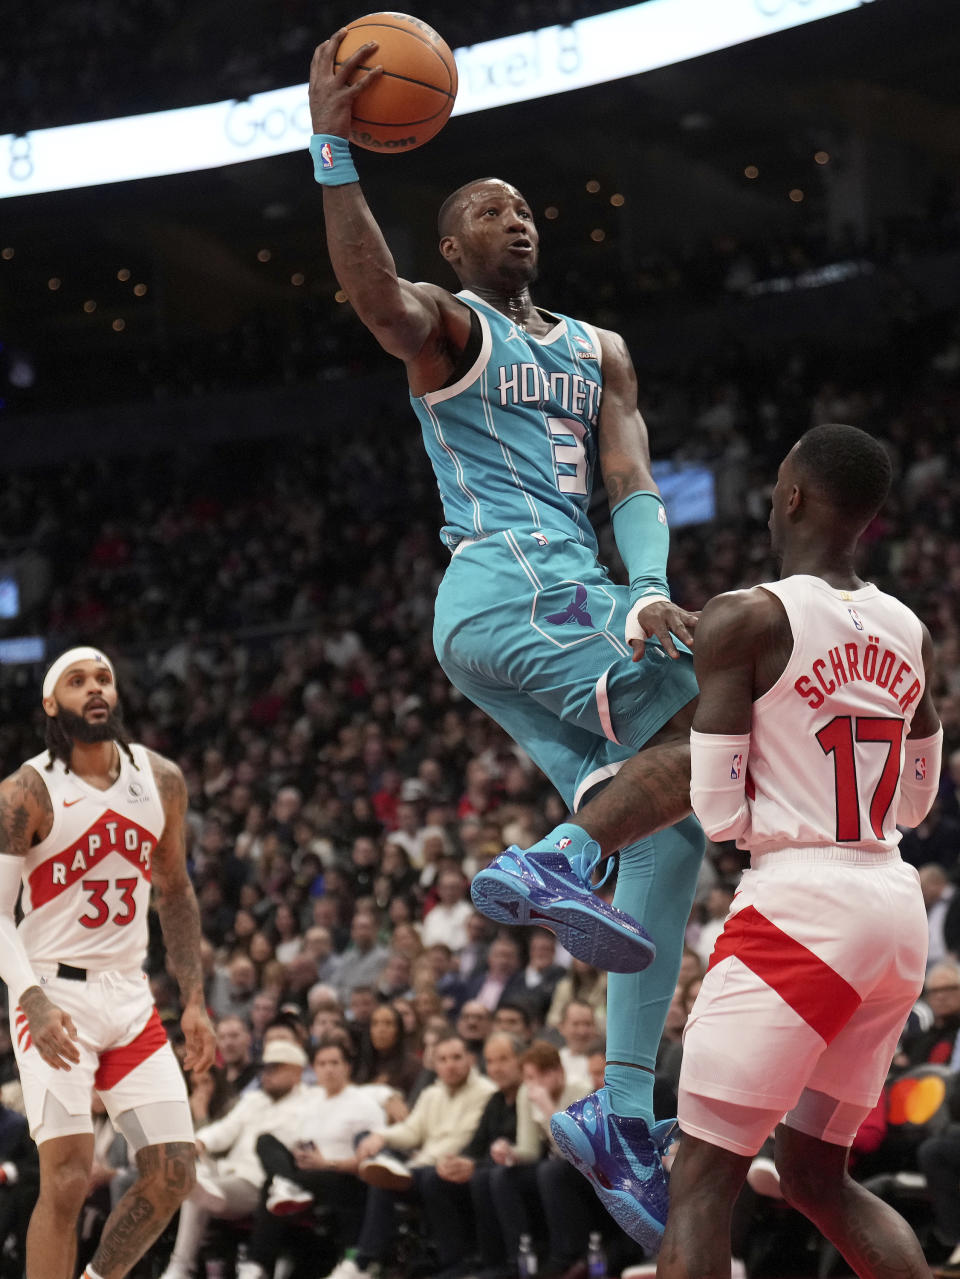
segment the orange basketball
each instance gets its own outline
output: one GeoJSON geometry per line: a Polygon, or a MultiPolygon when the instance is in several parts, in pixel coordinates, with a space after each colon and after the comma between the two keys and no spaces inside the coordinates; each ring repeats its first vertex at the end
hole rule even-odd
{"type": "Polygon", "coordinates": [[[457,69],[452,52],[444,41],[429,25],[410,15],[390,12],[368,14],[350,23],[337,52],[335,65],[339,66],[367,41],[376,41],[380,47],[358,67],[351,82],[381,64],[385,72],[355,99],[350,141],[364,149],[385,153],[406,152],[424,144],[440,131],[452,111],[458,87],[457,69]]]}

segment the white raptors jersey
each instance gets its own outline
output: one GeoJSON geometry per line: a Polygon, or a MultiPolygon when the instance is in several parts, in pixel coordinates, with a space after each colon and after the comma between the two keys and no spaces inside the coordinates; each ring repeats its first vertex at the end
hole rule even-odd
{"type": "Polygon", "coordinates": [[[23,872],[22,921],[18,929],[31,962],[64,963],[83,968],[131,970],[141,968],[147,948],[152,853],[164,828],[165,816],[146,749],[138,744],[131,747],[136,768],[120,747],[120,774],[107,790],[99,790],[68,771],[59,759],[48,772],[49,755],[45,753],[26,761],[46,784],[53,811],[53,825],[47,838],[29,850],[23,872]]]}
{"type": "MultiPolygon", "coordinates": [[[[762,586],[782,601],[793,633],[793,651],[776,685],[754,703],[746,789],[752,823],[737,844],[756,853],[790,846],[849,845],[876,851],[894,849],[900,840],[896,818],[907,733],[924,686],[921,623],[905,605],[870,584],[854,592],[835,589],[818,577],[798,575],[762,586]]],[[[914,767],[925,768],[925,761],[918,758],[914,767]]]]}

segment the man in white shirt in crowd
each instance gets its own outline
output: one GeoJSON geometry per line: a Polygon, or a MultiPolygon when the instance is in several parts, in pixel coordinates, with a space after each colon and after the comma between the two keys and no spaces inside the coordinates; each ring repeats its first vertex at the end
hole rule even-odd
{"type": "Polygon", "coordinates": [[[468,944],[467,921],[475,912],[472,902],[465,898],[466,881],[461,871],[454,866],[441,871],[438,876],[436,886],[438,901],[427,914],[423,922],[422,937],[425,947],[438,942],[444,942],[456,954],[468,944]]]}
{"type": "Polygon", "coordinates": [[[566,1079],[589,1079],[588,1054],[599,1034],[594,1007],[584,1001],[573,999],[566,1005],[559,1028],[564,1044],[559,1048],[566,1079]]]}
{"type": "Polygon", "coordinates": [[[196,1187],[182,1206],[175,1245],[163,1279],[191,1279],[209,1216],[235,1220],[253,1212],[259,1201],[266,1174],[256,1152],[257,1139],[267,1131],[292,1145],[301,1130],[305,1089],[301,1081],[307,1058],[303,1050],[289,1039],[272,1038],[264,1048],[261,1088],[243,1094],[231,1111],[221,1119],[199,1130],[196,1140],[198,1156],[208,1156],[198,1166],[196,1187]]]}
{"type": "Polygon", "coordinates": [[[321,1203],[332,1218],[327,1232],[338,1258],[357,1243],[368,1189],[357,1176],[356,1138],[384,1125],[384,1113],[369,1089],[351,1084],[352,1050],[348,1034],[342,1031],[321,1039],[313,1055],[313,1066],[319,1087],[308,1089],[302,1099],[298,1136],[292,1144],[269,1132],[259,1136],[255,1148],[269,1182],[266,1200],[257,1207],[249,1247],[249,1260],[238,1266],[237,1279],[263,1279],[271,1275],[288,1231],[287,1221],[321,1203]]]}

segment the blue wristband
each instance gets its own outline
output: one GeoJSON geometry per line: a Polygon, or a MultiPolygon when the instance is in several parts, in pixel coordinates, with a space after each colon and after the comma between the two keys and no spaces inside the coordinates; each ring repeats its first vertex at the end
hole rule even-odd
{"type": "Polygon", "coordinates": [[[309,150],[314,162],[314,177],[319,184],[335,186],[358,182],[359,178],[354,166],[349,144],[346,139],[336,135],[314,134],[310,139],[309,150]]]}
{"type": "Polygon", "coordinates": [[[661,595],[669,598],[666,569],[669,546],[669,530],[664,506],[659,495],[651,491],[641,490],[630,494],[612,509],[611,516],[616,543],[629,575],[631,600],[636,601],[645,594],[661,595]]]}

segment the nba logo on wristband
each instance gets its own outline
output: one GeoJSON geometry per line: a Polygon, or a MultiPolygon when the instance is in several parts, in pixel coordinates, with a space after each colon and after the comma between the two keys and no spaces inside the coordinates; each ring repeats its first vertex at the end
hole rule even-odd
{"type": "Polygon", "coordinates": [[[730,773],[730,779],[736,781],[740,779],[743,759],[742,753],[733,754],[730,773]]]}
{"type": "Polygon", "coordinates": [[[926,760],[925,756],[915,758],[915,780],[920,781],[925,780],[927,771],[926,766],[926,760]]]}
{"type": "Polygon", "coordinates": [[[321,164],[323,169],[330,170],[334,168],[334,161],[332,149],[329,142],[325,142],[320,149],[321,164]]]}

